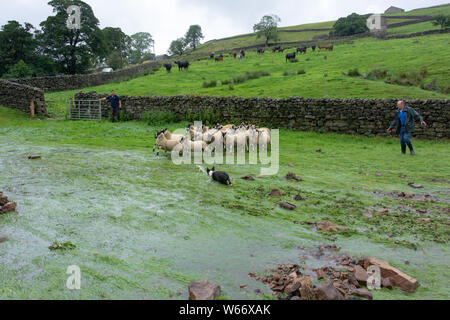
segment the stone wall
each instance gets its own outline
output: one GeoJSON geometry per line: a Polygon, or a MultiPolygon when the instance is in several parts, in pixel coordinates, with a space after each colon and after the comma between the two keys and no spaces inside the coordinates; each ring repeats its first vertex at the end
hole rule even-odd
{"type": "Polygon", "coordinates": [[[154,69],[159,68],[160,64],[157,62],[149,62],[143,64],[109,73],[84,74],[80,75],[69,75],[53,76],[17,79],[9,79],[9,81],[34,87],[39,88],[46,92],[72,90],[94,86],[105,84],[110,81],[132,77],[137,77],[150,72],[154,69]]]}
{"type": "MultiPolygon", "coordinates": [[[[302,131],[319,130],[349,134],[365,134],[369,132],[376,135],[386,134],[386,130],[395,114],[396,108],[396,100],[392,99],[318,99],[295,97],[284,99],[193,96],[155,96],[143,97],[121,96],[124,112],[135,119],[140,119],[145,112],[153,110],[168,110],[184,118],[188,109],[192,114],[205,109],[215,110],[225,122],[231,121],[237,123],[244,121],[261,125],[268,125],[273,128],[286,127],[302,131]]],[[[428,139],[443,138],[450,138],[450,100],[407,100],[407,104],[417,110],[430,125],[425,129],[418,125],[416,129],[415,136],[428,139]]],[[[75,99],[97,99],[107,95],[94,92],[84,93],[76,93],[75,99]]],[[[108,118],[110,110],[105,103],[103,116],[108,118]]]]}
{"type": "Polygon", "coordinates": [[[48,115],[46,110],[44,92],[40,89],[4,80],[0,80],[0,105],[6,107],[17,109],[29,113],[30,111],[30,102],[33,101],[35,106],[35,115],[48,115]]]}

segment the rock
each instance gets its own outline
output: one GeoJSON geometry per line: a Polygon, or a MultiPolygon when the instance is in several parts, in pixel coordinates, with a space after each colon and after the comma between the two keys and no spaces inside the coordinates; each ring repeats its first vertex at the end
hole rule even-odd
{"type": "Polygon", "coordinates": [[[308,275],[303,277],[299,279],[301,286],[299,289],[300,297],[304,300],[312,300],[316,299],[316,295],[313,289],[313,285],[308,275]]]}
{"type": "Polygon", "coordinates": [[[279,206],[284,209],[289,210],[294,210],[296,209],[296,205],[292,204],[288,202],[283,202],[279,203],[279,206]]]}
{"type": "Polygon", "coordinates": [[[316,293],[318,300],[344,300],[344,296],[335,288],[332,281],[325,281],[316,291],[316,293]]]}
{"type": "Polygon", "coordinates": [[[203,281],[190,282],[188,287],[189,295],[189,300],[215,300],[219,296],[221,292],[221,287],[207,280],[201,280],[203,281]]]}
{"type": "Polygon", "coordinates": [[[298,193],[295,197],[294,195],[294,200],[297,201],[303,201],[307,199],[304,198],[299,194],[298,193]]]}
{"type": "Polygon", "coordinates": [[[297,296],[293,296],[293,298],[292,296],[290,300],[303,300],[301,298],[297,296]]]}
{"type": "Polygon", "coordinates": [[[285,287],[284,292],[285,294],[290,295],[299,290],[302,285],[299,279],[297,279],[297,280],[293,282],[285,287]]]}
{"type": "Polygon", "coordinates": [[[289,163],[288,165],[289,167],[293,167],[296,166],[292,163],[289,163]]]}
{"type": "Polygon", "coordinates": [[[426,223],[431,222],[431,218],[418,218],[419,221],[426,222],[426,223]]]}
{"type": "Polygon", "coordinates": [[[255,178],[249,175],[241,177],[241,179],[250,181],[254,181],[255,179],[255,178]]]}
{"type": "Polygon", "coordinates": [[[380,173],[376,173],[375,176],[380,177],[383,175],[380,173]]]}
{"type": "Polygon", "coordinates": [[[259,175],[254,176],[257,178],[262,178],[266,175],[259,174],[259,175]]]}
{"type": "Polygon", "coordinates": [[[302,178],[297,176],[296,174],[292,172],[288,172],[285,177],[288,180],[293,180],[300,181],[304,180],[302,178]]]}
{"type": "Polygon", "coordinates": [[[255,294],[259,295],[263,295],[262,291],[259,289],[255,289],[254,292],[255,294]]]}
{"type": "Polygon", "coordinates": [[[279,189],[272,189],[269,193],[270,196],[275,197],[282,197],[283,195],[282,191],[279,189]]]}
{"type": "Polygon", "coordinates": [[[0,214],[3,214],[11,212],[16,210],[17,204],[14,202],[11,201],[0,207],[0,214]]]}
{"type": "Polygon", "coordinates": [[[0,243],[6,242],[8,239],[7,237],[0,237],[0,243]]]}
{"type": "Polygon", "coordinates": [[[380,209],[376,212],[382,214],[384,213],[388,213],[389,211],[389,209],[385,208],[381,208],[383,209],[380,209]]]}
{"type": "Polygon", "coordinates": [[[240,285],[241,290],[242,289],[247,288],[247,285],[243,284],[244,285],[240,285]]]}
{"type": "Polygon", "coordinates": [[[316,274],[317,278],[317,280],[325,279],[327,278],[327,274],[323,268],[318,269],[314,270],[316,274]]]}
{"type": "Polygon", "coordinates": [[[380,259],[372,257],[367,257],[363,259],[365,269],[372,265],[378,266],[381,270],[381,274],[382,278],[391,278],[394,286],[398,286],[403,290],[411,293],[415,291],[419,285],[419,282],[415,279],[406,274],[399,270],[391,266],[386,262],[380,259]]]}
{"type": "Polygon", "coordinates": [[[365,285],[367,284],[367,280],[369,276],[364,268],[359,265],[355,265],[354,270],[354,274],[353,274],[355,278],[360,285],[365,285]]]}
{"type": "Polygon", "coordinates": [[[338,232],[339,230],[339,228],[333,225],[330,221],[325,220],[317,223],[317,230],[322,230],[332,232],[338,232]]]}
{"type": "Polygon", "coordinates": [[[382,278],[381,281],[381,286],[386,288],[390,290],[392,290],[394,285],[393,284],[392,280],[389,278],[382,278]]]}
{"type": "Polygon", "coordinates": [[[37,159],[41,159],[41,156],[35,155],[28,155],[28,159],[33,160],[37,159]]]}
{"type": "Polygon", "coordinates": [[[2,206],[8,203],[9,201],[7,197],[5,196],[0,195],[0,206],[2,206]]]}
{"type": "Polygon", "coordinates": [[[413,188],[420,189],[420,188],[424,188],[423,186],[419,184],[415,184],[414,182],[411,182],[407,184],[413,188]]]}
{"type": "Polygon", "coordinates": [[[355,289],[350,292],[351,295],[353,295],[364,298],[371,300],[373,299],[373,296],[369,290],[362,288],[358,289],[355,289]]]}
{"type": "Polygon", "coordinates": [[[361,287],[360,286],[360,285],[356,278],[353,274],[349,274],[347,278],[349,283],[350,284],[356,287],[357,288],[361,287]]]}

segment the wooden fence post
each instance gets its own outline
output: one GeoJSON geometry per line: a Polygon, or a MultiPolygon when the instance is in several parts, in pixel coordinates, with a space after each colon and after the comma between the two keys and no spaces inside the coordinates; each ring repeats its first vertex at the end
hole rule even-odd
{"type": "Polygon", "coordinates": [[[31,101],[30,104],[30,116],[33,117],[35,116],[35,108],[34,101],[31,101]]]}

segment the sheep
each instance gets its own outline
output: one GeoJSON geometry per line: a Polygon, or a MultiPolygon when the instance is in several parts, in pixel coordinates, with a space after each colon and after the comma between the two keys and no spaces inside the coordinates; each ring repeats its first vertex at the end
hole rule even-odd
{"type": "Polygon", "coordinates": [[[162,131],[163,132],[166,139],[171,140],[175,140],[181,142],[181,141],[184,137],[183,135],[179,134],[172,134],[167,128],[162,131]]]}
{"type": "MultiPolygon", "coordinates": [[[[170,152],[180,145],[180,142],[176,140],[168,140],[163,133],[164,132],[159,132],[159,133],[156,140],[156,145],[158,148],[157,156],[158,155],[159,157],[159,150],[162,149],[167,152],[170,152]]],[[[155,151],[155,146],[153,150],[155,151]]]]}
{"type": "Polygon", "coordinates": [[[183,146],[183,150],[186,149],[190,149],[191,152],[194,152],[201,149],[201,151],[203,151],[205,150],[207,146],[206,142],[202,141],[192,141],[188,139],[182,138],[184,139],[180,142],[183,146]]]}
{"type": "Polygon", "coordinates": [[[264,150],[269,146],[267,145],[271,145],[271,137],[268,131],[264,130],[260,130],[258,129],[257,131],[258,135],[259,143],[263,151],[264,150]]]}

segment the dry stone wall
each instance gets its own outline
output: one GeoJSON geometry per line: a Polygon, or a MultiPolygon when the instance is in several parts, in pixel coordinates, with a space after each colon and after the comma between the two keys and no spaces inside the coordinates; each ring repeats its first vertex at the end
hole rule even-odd
{"type": "Polygon", "coordinates": [[[53,76],[29,78],[13,79],[9,79],[9,81],[42,89],[42,90],[46,92],[72,90],[90,87],[104,84],[110,81],[132,77],[138,77],[159,67],[161,65],[157,62],[149,62],[125,69],[120,70],[109,73],[83,74],[79,75],[69,75],[53,76]]]}
{"type": "Polygon", "coordinates": [[[48,114],[46,110],[44,92],[40,89],[4,80],[0,80],[0,105],[2,106],[20,110],[26,112],[30,112],[30,102],[33,101],[35,108],[35,114],[44,116],[48,114]]]}
{"type": "MultiPolygon", "coordinates": [[[[140,120],[144,113],[154,110],[163,110],[172,112],[184,118],[188,110],[192,114],[205,110],[213,110],[220,115],[224,122],[230,122],[239,123],[243,121],[260,125],[269,125],[273,128],[280,127],[286,127],[301,131],[320,130],[349,134],[364,134],[369,133],[377,135],[384,135],[396,111],[396,100],[392,99],[319,99],[296,97],[283,99],[194,96],[182,95],[184,96],[121,96],[124,112],[132,118],[140,120]]],[[[417,126],[415,136],[428,139],[445,138],[450,138],[450,100],[429,99],[427,100],[407,100],[407,104],[417,110],[429,124],[428,128],[417,126]]],[[[85,93],[81,92],[76,94],[75,99],[97,99],[107,95],[94,92],[85,93]]],[[[104,103],[103,116],[108,117],[111,109],[104,103]]]]}

